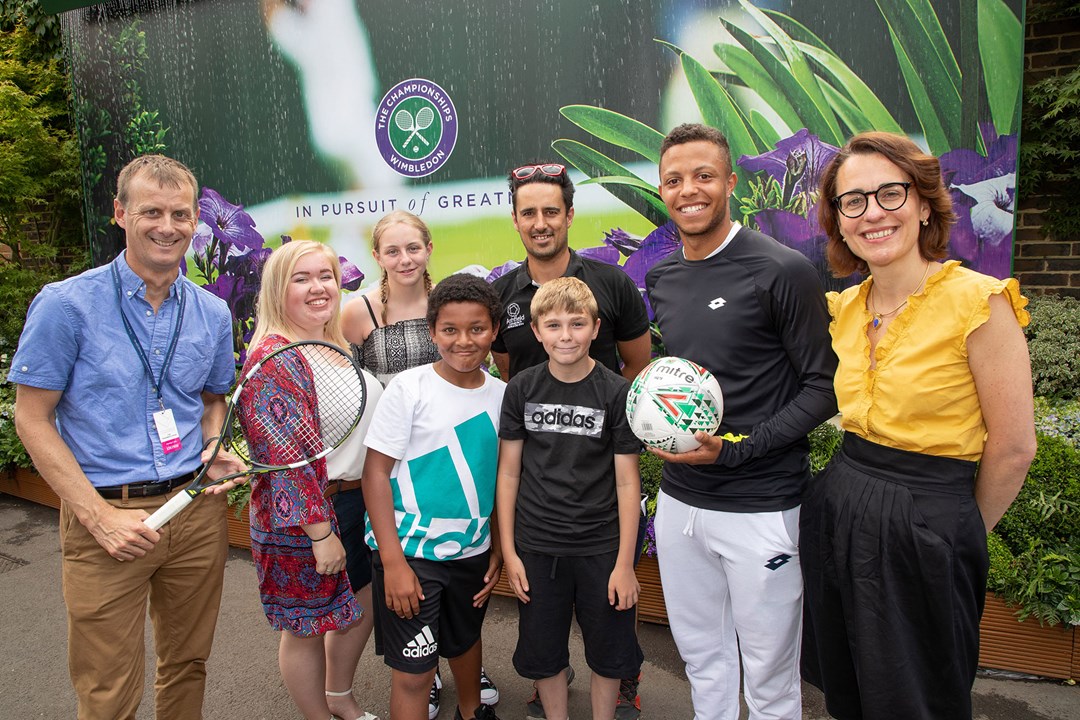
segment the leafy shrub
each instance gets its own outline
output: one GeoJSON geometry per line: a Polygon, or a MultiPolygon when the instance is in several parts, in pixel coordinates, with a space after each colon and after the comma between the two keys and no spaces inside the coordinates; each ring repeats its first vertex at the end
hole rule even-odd
{"type": "Polygon", "coordinates": [[[989,537],[990,565],[988,588],[1019,608],[1017,614],[1020,620],[1030,616],[1051,625],[1059,623],[1080,624],[1080,452],[1066,438],[1039,433],[1038,450],[1020,494],[989,537]]]}
{"type": "Polygon", "coordinates": [[[1035,424],[1037,432],[1050,436],[1058,437],[1067,441],[1075,448],[1080,449],[1080,400],[1064,401],[1052,401],[1042,397],[1035,397],[1035,424]]]}
{"type": "Polygon", "coordinates": [[[0,470],[12,467],[30,467],[30,459],[15,432],[14,419],[15,385],[2,380],[7,374],[8,362],[0,362],[0,470]]]}
{"type": "Polygon", "coordinates": [[[835,452],[838,451],[843,441],[843,431],[831,422],[825,422],[813,430],[808,437],[810,442],[810,452],[809,456],[812,473],[817,473],[824,469],[835,452]]]}
{"type": "Polygon", "coordinates": [[[1032,298],[1028,308],[1031,314],[1031,322],[1025,330],[1031,361],[1035,395],[1062,400],[1080,399],[1080,334],[1077,330],[1080,326],[1080,301],[1072,297],[1049,294],[1032,298]]]}

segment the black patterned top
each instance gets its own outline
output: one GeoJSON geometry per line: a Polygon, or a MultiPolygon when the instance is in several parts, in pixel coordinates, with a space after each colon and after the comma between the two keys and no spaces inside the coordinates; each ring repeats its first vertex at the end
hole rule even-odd
{"type": "Polygon", "coordinates": [[[388,325],[380,326],[367,297],[362,297],[375,327],[363,343],[350,345],[358,363],[374,375],[384,386],[397,374],[407,369],[434,362],[440,358],[437,348],[431,338],[426,318],[413,318],[388,325]]]}

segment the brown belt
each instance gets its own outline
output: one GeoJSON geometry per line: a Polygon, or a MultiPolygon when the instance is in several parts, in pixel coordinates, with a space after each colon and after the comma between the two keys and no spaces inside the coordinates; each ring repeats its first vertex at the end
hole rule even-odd
{"type": "Polygon", "coordinates": [[[362,483],[361,479],[355,479],[351,480],[332,480],[324,492],[324,497],[329,498],[336,494],[351,491],[360,490],[362,483]]]}
{"type": "Polygon", "coordinates": [[[114,486],[96,487],[97,492],[105,499],[121,499],[139,497],[148,497],[161,495],[188,484],[194,479],[194,472],[190,472],[168,480],[158,481],[148,481],[114,486]]]}

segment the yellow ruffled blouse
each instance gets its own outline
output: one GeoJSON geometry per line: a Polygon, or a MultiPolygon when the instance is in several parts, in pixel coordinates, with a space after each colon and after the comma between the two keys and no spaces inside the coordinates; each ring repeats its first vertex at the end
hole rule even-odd
{"type": "Polygon", "coordinates": [[[973,461],[981,459],[987,435],[975,384],[968,364],[966,338],[990,318],[989,296],[1005,292],[1022,327],[1027,325],[1030,319],[1016,279],[1001,280],[966,269],[953,259],[927,280],[921,292],[911,296],[906,307],[892,320],[876,348],[876,369],[870,370],[868,327],[872,319],[866,305],[873,278],[840,293],[828,292],[833,347],[840,361],[834,383],[844,429],[872,442],[914,452],[973,461]]]}

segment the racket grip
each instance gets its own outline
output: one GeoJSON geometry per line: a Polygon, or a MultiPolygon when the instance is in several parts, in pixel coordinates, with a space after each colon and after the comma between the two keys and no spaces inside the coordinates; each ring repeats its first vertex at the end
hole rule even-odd
{"type": "Polygon", "coordinates": [[[166,524],[193,501],[194,497],[186,491],[176,495],[151,515],[144,520],[144,524],[154,531],[158,530],[166,524]]]}

